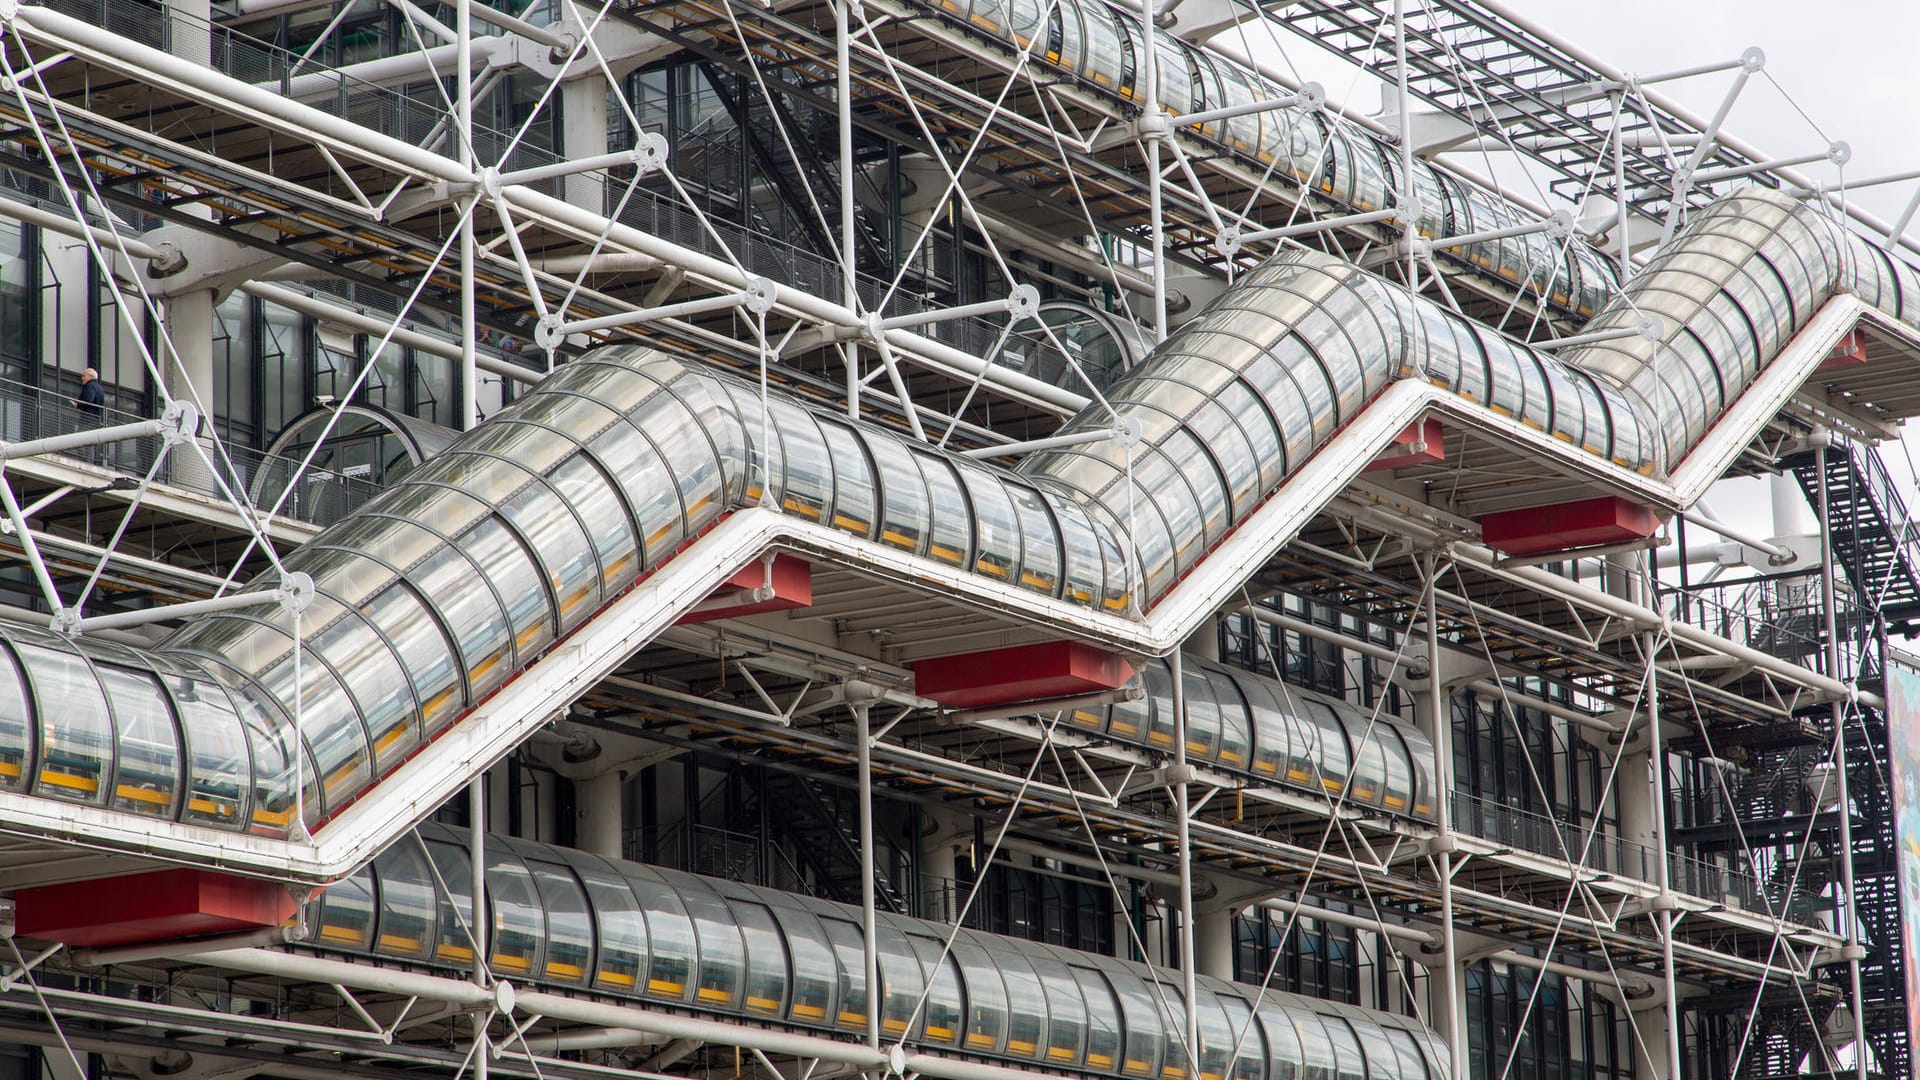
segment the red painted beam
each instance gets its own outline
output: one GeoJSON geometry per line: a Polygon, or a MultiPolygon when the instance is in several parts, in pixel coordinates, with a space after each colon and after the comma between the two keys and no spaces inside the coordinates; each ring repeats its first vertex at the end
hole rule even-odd
{"type": "Polygon", "coordinates": [[[1867,359],[1865,338],[1858,328],[1849,331],[1835,346],[1831,353],[1818,367],[1819,371],[1850,367],[1865,363],[1867,359]]]}
{"type": "Polygon", "coordinates": [[[1392,444],[1364,468],[1363,472],[1384,471],[1412,466],[1444,463],[1444,431],[1439,419],[1430,417],[1414,422],[1397,435],[1392,444]]]}
{"type": "Polygon", "coordinates": [[[770,569],[761,559],[750,563],[712,593],[709,598],[676,621],[681,625],[811,606],[812,599],[810,563],[787,554],[778,554],[772,557],[770,569]]]}
{"type": "Polygon", "coordinates": [[[1033,644],[922,660],[914,665],[915,693],[954,708],[977,708],[1089,694],[1117,689],[1129,683],[1134,673],[1131,664],[1121,656],[1080,643],[1059,641],[1033,644]]]}
{"type": "Polygon", "coordinates": [[[1660,517],[1650,508],[1614,495],[1559,504],[1493,513],[1478,518],[1485,544],[1511,557],[1581,549],[1651,537],[1660,525],[1660,517]]]}
{"type": "Polygon", "coordinates": [[[22,889],[15,893],[16,932],[21,936],[61,942],[73,947],[102,947],[240,932],[283,925],[298,907],[288,889],[281,884],[195,868],[179,868],[96,881],[73,882],[22,889]]]}

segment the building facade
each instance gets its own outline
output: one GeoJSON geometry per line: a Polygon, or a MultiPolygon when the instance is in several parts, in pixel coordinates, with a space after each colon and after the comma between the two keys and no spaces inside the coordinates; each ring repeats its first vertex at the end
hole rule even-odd
{"type": "MultiPolygon", "coordinates": [[[[668,1076],[1372,1080],[1912,1076],[1900,861],[1909,853],[1898,646],[1920,618],[1920,551],[1887,452],[1920,406],[1920,264],[1902,229],[1858,212],[1814,165],[1777,161],[1489,0],[1394,4],[1061,0],[543,0],[530,6],[359,0],[65,0],[0,6],[0,481],[0,883],[12,924],[0,974],[0,1073],[25,1077],[668,1076]],[[1361,117],[1290,66],[1302,54],[1337,56],[1391,106],[1361,117]],[[1538,183],[1521,195],[1477,165],[1508,154],[1538,183]]],[[[1758,51],[1699,72],[1742,86],[1765,67],[1758,51]]]]}

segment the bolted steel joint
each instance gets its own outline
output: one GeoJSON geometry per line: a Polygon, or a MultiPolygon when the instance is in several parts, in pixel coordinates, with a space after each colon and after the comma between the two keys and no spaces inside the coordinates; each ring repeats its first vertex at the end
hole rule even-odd
{"type": "Polygon", "coordinates": [[[280,608],[290,614],[298,614],[307,610],[315,596],[315,588],[312,578],[304,572],[294,571],[284,576],[278,590],[278,601],[280,608]]]}
{"type": "Polygon", "coordinates": [[[161,435],[164,444],[170,447],[179,445],[196,437],[199,433],[200,413],[192,403],[183,400],[175,399],[166,406],[159,421],[164,425],[161,435]]]}
{"type": "Polygon", "coordinates": [[[764,315],[772,311],[778,296],[778,284],[770,278],[762,276],[754,276],[747,279],[744,290],[746,299],[744,305],[749,312],[758,315],[764,315]]]}
{"type": "Polygon", "coordinates": [[[656,171],[665,167],[668,161],[669,147],[665,138],[656,132],[644,132],[637,141],[632,151],[632,161],[642,175],[656,171]]]}
{"type": "Polygon", "coordinates": [[[1740,65],[1743,71],[1749,74],[1756,74],[1764,70],[1766,63],[1766,54],[1760,47],[1750,47],[1743,51],[1740,60],[1740,65]]]}
{"type": "Polygon", "coordinates": [[[1027,284],[1016,285],[1008,297],[1008,312],[1011,317],[1017,320],[1036,316],[1041,299],[1039,292],[1034,286],[1027,284]]]}
{"type": "Polygon", "coordinates": [[[1231,258],[1236,255],[1242,246],[1241,235],[1241,230],[1238,225],[1230,224],[1218,231],[1212,245],[1224,257],[1231,258]]]}
{"type": "Polygon", "coordinates": [[[541,317],[534,330],[534,339],[536,346],[543,350],[551,352],[558,348],[564,338],[561,332],[562,323],[558,314],[550,313],[541,317]]]}
{"type": "Polygon", "coordinates": [[[50,629],[55,633],[70,638],[79,636],[81,632],[80,623],[82,616],[80,610],[74,607],[66,607],[54,613],[49,622],[50,629]]]}

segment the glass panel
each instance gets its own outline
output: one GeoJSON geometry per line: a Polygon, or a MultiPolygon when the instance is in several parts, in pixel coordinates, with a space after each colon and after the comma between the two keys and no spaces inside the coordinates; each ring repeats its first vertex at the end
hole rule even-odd
{"type": "Polygon", "coordinates": [[[744,999],[747,1012],[779,1018],[786,1016],[787,982],[787,957],[784,942],[767,907],[735,898],[729,901],[735,921],[743,937],[748,961],[744,999]]]}
{"type": "Polygon", "coordinates": [[[882,519],[879,539],[885,544],[918,554],[924,550],[930,523],[930,508],[926,486],[914,459],[903,444],[892,437],[863,433],[867,447],[879,469],[882,487],[882,519]]]}
{"type": "Polygon", "coordinates": [[[1233,1080],[1265,1080],[1267,1055],[1259,1027],[1255,1024],[1246,1002],[1239,999],[1236,995],[1223,991],[1215,995],[1226,1014],[1228,1030],[1227,1052],[1234,1053],[1233,1080]]]}
{"type": "Polygon", "coordinates": [[[1320,1017],[1335,1052],[1337,1080],[1367,1080],[1365,1065],[1358,1043],[1350,1026],[1342,1018],[1323,1015],[1320,1017]]]}
{"type": "Polygon", "coordinates": [[[408,837],[391,845],[376,858],[373,864],[378,876],[381,910],[374,950],[383,954],[426,960],[430,945],[436,940],[438,907],[435,899],[437,892],[428,865],[418,846],[408,837]]]}
{"type": "Polygon", "coordinates": [[[1049,490],[1043,494],[1059,527],[1064,560],[1062,597],[1070,602],[1090,607],[1097,604],[1105,588],[1105,558],[1095,526],[1084,508],[1070,497],[1049,490]]]}
{"type": "Polygon", "coordinates": [[[904,1038],[910,1034],[908,1028],[925,987],[925,974],[902,929],[894,924],[890,916],[883,914],[877,926],[876,946],[882,995],[881,1002],[881,1030],[883,1037],[904,1038]]]}
{"type": "Polygon", "coordinates": [[[989,940],[988,949],[998,967],[1007,991],[1009,1003],[1009,1021],[1006,1051],[1008,1055],[1023,1058],[1033,1058],[1041,1054],[1047,1038],[1048,1014],[1045,998],[1038,978],[1024,956],[1017,952],[1009,940],[995,938],[989,940]]]}
{"type": "Polygon", "coordinates": [[[649,566],[655,565],[682,542],[686,533],[681,500],[663,458],[650,440],[630,427],[614,427],[599,437],[589,447],[590,452],[620,484],[628,505],[642,532],[645,562],[649,566]]]}
{"type": "Polygon", "coordinates": [[[834,952],[837,972],[839,1009],[836,1019],[838,1027],[863,1033],[866,1029],[868,1001],[864,964],[864,947],[859,928],[847,921],[822,915],[819,921],[834,952]]]}
{"type": "Polygon", "coordinates": [[[112,807],[142,815],[172,818],[179,787],[182,759],[175,722],[164,693],[152,675],[100,663],[95,669],[111,701],[119,732],[112,807]]]}
{"type": "Polygon", "coordinates": [[[631,414],[634,425],[654,437],[656,446],[667,462],[670,474],[678,485],[689,528],[696,531],[724,509],[724,494],[721,489],[719,469],[713,445],[685,404],[671,394],[660,394],[650,398],[631,414]]]}
{"type": "MultiPolygon", "coordinates": [[[[385,591],[364,607],[368,621],[385,632],[412,682],[422,735],[429,736],[450,721],[465,703],[461,690],[460,675],[444,633],[411,588],[396,586],[385,591]]],[[[487,603],[491,594],[481,578],[467,578],[452,594],[441,593],[451,608],[487,603]]],[[[499,620],[498,609],[494,604],[495,632],[500,648],[504,649],[504,620],[499,620]]],[[[435,556],[465,563],[464,557],[450,547],[435,556]]]]}
{"type": "Polygon", "coordinates": [[[493,971],[522,976],[534,974],[541,969],[543,946],[547,929],[544,911],[530,871],[518,857],[490,844],[487,852],[486,891],[492,922],[488,935],[489,966],[493,971]]]}
{"type": "Polygon", "coordinates": [[[941,941],[917,933],[909,935],[909,941],[920,961],[923,971],[932,971],[931,985],[922,1009],[922,1017],[915,1035],[937,1044],[947,1046],[956,1045],[965,1020],[963,999],[957,964],[950,951],[943,950],[941,941]]]}
{"type": "Polygon", "coordinates": [[[1105,977],[1095,971],[1075,965],[1071,970],[1082,991],[1082,999],[1088,1012],[1088,1042],[1085,1063],[1090,1070],[1106,1073],[1115,1072],[1123,1036],[1118,1003],[1105,977]]]}
{"type": "Polygon", "coordinates": [[[1203,988],[1196,992],[1196,1016],[1200,1030],[1199,1065],[1201,1080],[1227,1080],[1228,1067],[1234,1047],[1234,1043],[1227,1017],[1214,994],[1203,988]]]}
{"type": "Polygon", "coordinates": [[[816,1026],[830,1026],[837,1013],[838,977],[833,952],[823,930],[812,914],[794,907],[773,906],[772,911],[783,932],[791,962],[792,998],[789,1013],[794,1022],[816,1026]]]}
{"type": "Polygon", "coordinates": [[[1252,741],[1253,753],[1251,769],[1257,775],[1276,779],[1285,774],[1290,753],[1290,734],[1293,726],[1285,714],[1267,679],[1236,677],[1233,681],[1247,701],[1251,713],[1253,729],[1252,741]]]}
{"type": "MultiPolygon", "coordinates": [[[[513,666],[513,638],[507,634],[507,616],[491,583],[459,548],[448,547],[431,556],[406,577],[423,595],[434,597],[434,607],[451,632],[461,651],[461,661],[467,670],[468,693],[473,701],[506,680],[513,666]]],[[[468,700],[459,694],[459,686],[446,686],[444,699],[441,690],[427,690],[437,682],[413,670],[413,678],[426,698],[422,707],[428,731],[439,725],[442,713],[453,713],[468,700]]],[[[407,635],[381,621],[398,640],[407,640],[407,635]]],[[[418,642],[423,655],[430,655],[430,643],[418,642]]],[[[401,645],[401,653],[410,653],[416,642],[401,645]]],[[[410,672],[416,661],[409,655],[407,663],[410,672]]],[[[424,627],[412,631],[424,637],[424,627]]],[[[389,595],[402,590],[388,590],[389,595]]]]}
{"type": "Polygon", "coordinates": [[[1283,1007],[1297,1030],[1302,1051],[1302,1080],[1335,1080],[1335,1060],[1332,1043],[1319,1017],[1304,1007],[1290,1004],[1283,1007]]]}
{"type": "Polygon", "coordinates": [[[825,441],[813,416],[780,395],[769,398],[769,409],[783,445],[785,474],[780,486],[783,510],[814,521],[824,521],[834,498],[834,473],[825,441]]]}
{"type": "Polygon", "coordinates": [[[915,449],[914,455],[926,484],[931,511],[931,522],[927,552],[929,557],[946,564],[960,566],[967,565],[972,527],[970,508],[952,464],[945,460],[915,449]]]}
{"type": "Polygon", "coordinates": [[[29,692],[13,652],[10,648],[0,647],[0,789],[18,791],[24,786],[26,764],[30,753],[30,717],[29,692]]]}
{"type": "Polygon", "coordinates": [[[542,484],[529,487],[501,507],[503,516],[516,526],[542,566],[556,604],[562,634],[581,622],[598,606],[600,598],[598,564],[581,525],[563,501],[549,488],[542,484]]]}
{"type": "Polygon", "coordinates": [[[1223,672],[1209,671],[1205,673],[1211,684],[1219,707],[1220,731],[1217,759],[1222,765],[1238,771],[1248,771],[1251,733],[1247,708],[1234,679],[1223,672]]]}
{"type": "Polygon", "coordinates": [[[1020,558],[1020,539],[1012,501],[999,479],[976,466],[955,462],[968,490],[974,511],[975,559],[974,568],[977,572],[1008,582],[1015,580],[1020,558]]]}
{"type": "Polygon", "coordinates": [[[699,950],[699,970],[694,1001],[703,1007],[734,1010],[740,1007],[746,969],[746,953],[739,928],[730,909],[703,881],[688,876],[676,875],[668,881],[677,888],[693,923],[699,950]]]}
{"type": "MultiPolygon", "coordinates": [[[[160,677],[180,716],[190,757],[188,788],[181,821],[230,829],[244,828],[246,813],[245,803],[251,768],[245,733],[225,691],[210,680],[188,674],[185,668],[163,663],[160,677]]],[[[0,678],[4,677],[7,663],[0,663],[0,678]]]]}
{"type": "Polygon", "coordinates": [[[115,734],[103,692],[88,663],[79,655],[20,641],[14,645],[33,687],[40,734],[41,755],[32,794],[98,805],[104,801],[103,786],[112,761],[115,734]]]}
{"type": "Polygon", "coordinates": [[[354,615],[338,622],[313,640],[312,649],[332,663],[361,710],[374,750],[376,772],[384,772],[418,746],[422,737],[416,721],[417,707],[407,675],[387,645],[369,624],[354,615]]]}
{"type": "MultiPolygon", "coordinates": [[[[458,545],[477,566],[485,567],[485,574],[507,606],[507,613],[514,636],[513,643],[522,665],[529,663],[536,651],[554,638],[552,610],[547,592],[524,546],[498,519],[487,519],[457,541],[458,545]]],[[[503,668],[498,675],[503,680],[508,673],[503,668]]],[[[487,669],[486,674],[490,680],[494,673],[487,669]]]]}
{"type": "Polygon", "coordinates": [[[569,461],[553,472],[551,481],[556,490],[574,509],[586,526],[600,564],[604,594],[610,596],[633,580],[639,571],[632,531],[623,505],[606,478],[588,458],[581,456],[569,461]]]}
{"type": "Polygon", "coordinates": [[[354,874],[327,887],[319,898],[319,910],[314,917],[317,940],[336,947],[362,951],[368,948],[374,923],[373,870],[364,866],[354,874]]]}
{"type": "Polygon", "coordinates": [[[1052,1064],[1077,1067],[1082,1063],[1086,1050],[1088,1017],[1087,1010],[1078,985],[1066,965],[1059,960],[1036,951],[1028,956],[1041,982],[1046,999],[1049,1019],[1046,1058],[1052,1064]]]}
{"type": "Polygon", "coordinates": [[[628,883],[645,914],[652,954],[645,990],[649,996],[678,1001],[687,999],[693,981],[696,949],[693,925],[677,893],[662,882],[655,872],[647,868],[629,865],[622,867],[627,873],[628,883]]]}
{"type": "Polygon", "coordinates": [[[719,378],[705,371],[683,365],[681,373],[668,387],[694,415],[698,429],[708,437],[713,455],[713,479],[717,493],[716,502],[707,515],[706,520],[741,499],[744,489],[736,470],[721,470],[721,463],[741,461],[746,457],[748,443],[738,415],[726,401],[719,378]],[[732,484],[722,489],[721,484],[730,479],[732,484]]]}
{"type": "Polygon", "coordinates": [[[1022,534],[1023,559],[1018,583],[1021,587],[1049,595],[1057,595],[1059,584],[1060,549],[1053,520],[1043,500],[1030,488],[1022,484],[1008,482],[1003,485],[1014,505],[1022,534]]]}
{"type": "Polygon", "coordinates": [[[1182,663],[1182,687],[1187,716],[1187,754],[1203,761],[1212,762],[1217,760],[1221,719],[1219,707],[1206,673],[1195,665],[1182,663]]]}
{"type": "MultiPolygon", "coordinates": [[[[326,801],[322,809],[329,813],[370,783],[372,773],[367,735],[352,702],[332,673],[308,648],[301,659],[301,686],[302,732],[316,763],[321,791],[326,801]]],[[[261,688],[291,709],[295,700],[293,661],[291,656],[260,678],[261,688]]]]}
{"type": "Polygon", "coordinates": [[[1107,968],[1108,979],[1120,1004],[1124,1019],[1125,1047],[1121,1072],[1128,1077],[1159,1077],[1163,1054],[1167,1051],[1166,1029],[1159,1006],[1139,968],[1123,968],[1116,964],[1107,968]]]}
{"type": "Polygon", "coordinates": [[[1159,658],[1147,660],[1143,674],[1146,700],[1151,706],[1151,718],[1146,734],[1147,744],[1170,752],[1175,744],[1175,729],[1173,693],[1170,669],[1166,660],[1159,658]]]}
{"type": "Polygon", "coordinates": [[[440,962],[460,966],[472,965],[474,955],[471,930],[473,911],[470,864],[466,850],[458,844],[439,838],[427,838],[426,846],[437,876],[435,894],[437,898],[439,935],[433,946],[433,958],[440,962]]]}
{"type": "Polygon", "coordinates": [[[1266,1040],[1269,1069],[1269,1080],[1302,1080],[1302,1051],[1298,1032],[1278,1003],[1269,997],[1259,1003],[1258,1016],[1261,1032],[1266,1040]]]}
{"type": "Polygon", "coordinates": [[[1004,1049],[1008,1007],[1005,986],[992,957],[974,941],[975,935],[963,931],[954,941],[952,954],[960,969],[964,980],[968,1013],[966,1021],[966,1050],[998,1055],[1004,1049]]]}
{"type": "Polygon", "coordinates": [[[862,538],[871,538],[876,517],[874,482],[864,448],[851,430],[835,422],[820,418],[818,426],[830,450],[835,480],[836,499],[829,526],[862,538]]]}
{"type": "Polygon", "coordinates": [[[591,904],[596,954],[592,967],[594,987],[623,994],[633,994],[642,990],[649,959],[647,924],[631,889],[623,878],[599,865],[587,864],[576,857],[573,869],[585,887],[591,904]]]}

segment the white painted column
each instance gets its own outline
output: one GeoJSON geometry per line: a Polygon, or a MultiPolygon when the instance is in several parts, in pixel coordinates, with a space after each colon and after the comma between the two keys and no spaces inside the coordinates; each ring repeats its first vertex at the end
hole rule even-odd
{"type": "Polygon", "coordinates": [[[1201,975],[1230,981],[1234,976],[1234,910],[1204,909],[1196,912],[1194,941],[1196,970],[1201,975]]]}
{"type": "MultiPolygon", "coordinates": [[[[607,83],[601,75],[594,74],[564,82],[561,89],[564,124],[564,157],[579,160],[603,155],[609,152],[607,133],[607,83]]],[[[605,179],[599,172],[572,174],[565,179],[564,198],[573,205],[599,214],[605,210],[605,179]]]]}
{"type": "Polygon", "coordinates": [[[580,849],[611,860],[624,858],[624,774],[616,770],[573,781],[575,794],[575,844],[580,849]]]}

